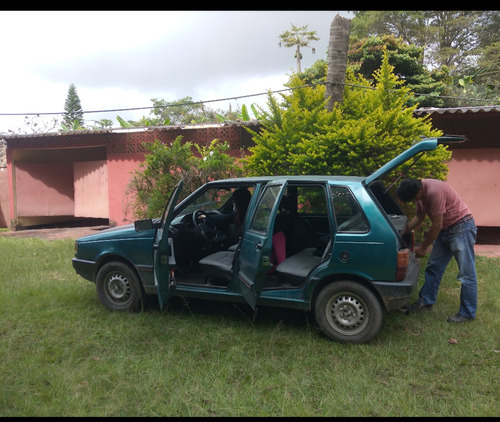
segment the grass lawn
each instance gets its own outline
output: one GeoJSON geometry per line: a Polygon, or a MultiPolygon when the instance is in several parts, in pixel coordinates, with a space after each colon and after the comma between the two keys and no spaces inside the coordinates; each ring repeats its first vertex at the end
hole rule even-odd
{"type": "Polygon", "coordinates": [[[0,416],[397,416],[499,416],[500,410],[500,259],[476,257],[479,284],[479,309],[476,321],[458,324],[446,323],[446,317],[458,311],[460,289],[455,262],[450,265],[443,280],[437,303],[431,312],[406,316],[399,313],[386,314],[381,332],[371,343],[363,345],[342,345],[326,339],[317,330],[312,316],[303,312],[260,307],[255,315],[248,306],[197,301],[174,300],[161,312],[153,297],[144,312],[135,314],[109,312],[98,300],[93,284],[77,276],[72,267],[73,240],[12,239],[0,237],[0,416]]]}

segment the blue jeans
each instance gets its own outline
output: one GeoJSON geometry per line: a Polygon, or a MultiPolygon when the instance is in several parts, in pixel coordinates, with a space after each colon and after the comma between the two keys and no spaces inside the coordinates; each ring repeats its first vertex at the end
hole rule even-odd
{"type": "Polygon", "coordinates": [[[425,272],[425,281],[419,293],[419,297],[424,301],[424,305],[431,305],[435,303],[437,299],[437,295],[444,272],[452,257],[454,256],[458,265],[459,271],[456,278],[461,282],[460,306],[459,313],[463,316],[469,318],[475,318],[477,306],[477,280],[475,266],[474,246],[476,241],[477,229],[473,219],[470,219],[449,229],[442,230],[434,241],[432,250],[430,254],[425,272]]]}

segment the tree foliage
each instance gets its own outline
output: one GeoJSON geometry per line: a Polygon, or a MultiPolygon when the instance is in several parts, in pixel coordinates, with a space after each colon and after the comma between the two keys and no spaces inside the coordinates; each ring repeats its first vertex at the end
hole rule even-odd
{"type": "Polygon", "coordinates": [[[214,139],[209,146],[201,146],[194,144],[197,155],[193,154],[193,144],[189,142],[182,143],[182,136],[178,136],[173,142],[168,145],[164,144],[157,140],[152,143],[143,143],[144,147],[149,151],[145,156],[145,160],[133,173],[127,189],[127,194],[130,198],[128,208],[134,218],[152,218],[161,216],[168,198],[177,182],[183,178],[184,186],[180,199],[210,180],[234,177],[241,175],[241,168],[233,157],[228,154],[229,145],[225,142],[214,139]]]}
{"type": "Polygon", "coordinates": [[[437,67],[446,66],[454,69],[462,66],[477,53],[477,49],[485,42],[490,43],[491,39],[487,39],[484,34],[484,28],[495,24],[495,14],[490,11],[475,11],[471,10],[455,11],[450,10],[394,11],[375,11],[361,11],[355,12],[355,17],[352,21],[351,34],[355,37],[361,38],[373,35],[386,35],[393,34],[397,37],[400,37],[409,44],[414,44],[419,47],[425,47],[426,64],[437,67]]]}
{"type": "Polygon", "coordinates": [[[394,73],[401,78],[401,82],[413,92],[420,95],[409,98],[409,105],[414,105],[418,102],[420,107],[443,107],[446,103],[442,97],[447,94],[450,81],[446,67],[438,70],[428,71],[423,64],[424,48],[408,44],[401,38],[397,38],[393,35],[383,35],[379,36],[371,36],[351,43],[348,57],[349,65],[355,72],[360,74],[367,79],[372,80],[375,71],[380,68],[385,53],[389,62],[394,68],[394,73]]]}
{"type": "MultiPolygon", "coordinates": [[[[356,11],[351,24],[351,34],[353,42],[372,36],[378,37],[392,34],[410,45],[414,45],[423,50],[423,63],[426,68],[436,70],[442,75],[448,74],[450,78],[446,81],[449,89],[446,94],[451,97],[468,95],[478,99],[492,99],[498,102],[500,90],[500,16],[497,10],[483,10],[479,11],[469,10],[458,11],[444,10],[437,11],[426,10],[422,11],[356,11]],[[467,92],[460,86],[459,81],[468,80],[467,92]]],[[[459,101],[446,101],[444,106],[464,106],[477,104],[463,99],[459,101]]]]}
{"type": "MultiPolygon", "coordinates": [[[[406,106],[412,94],[394,74],[385,51],[381,67],[375,72],[373,83],[349,70],[346,81],[349,85],[344,92],[344,101],[329,112],[325,109],[324,86],[320,85],[292,90],[292,94],[281,94],[282,100],[281,104],[269,93],[268,98],[269,114],[263,122],[264,128],[259,134],[247,128],[252,134],[256,146],[249,148],[252,153],[245,161],[245,169],[252,175],[269,174],[334,174],[367,176],[406,149],[421,136],[438,136],[440,132],[432,129],[430,119],[414,117],[415,106],[406,106]]],[[[452,154],[441,145],[436,151],[423,157],[417,166],[409,174],[415,177],[430,177],[444,179],[447,173],[447,164],[452,154]]],[[[293,87],[303,86],[304,82],[296,74],[289,83],[293,87]]]]}
{"type": "Polygon", "coordinates": [[[176,101],[171,101],[171,102],[154,98],[150,100],[153,102],[154,108],[152,112],[152,119],[156,121],[160,124],[188,124],[208,122],[213,122],[217,121],[217,114],[211,108],[207,107],[201,102],[195,102],[191,97],[187,96],[176,101]]]}
{"type": "Polygon", "coordinates": [[[67,97],[65,101],[65,107],[64,105],[65,112],[63,117],[62,126],[63,130],[76,130],[84,127],[84,123],[83,112],[80,100],[77,93],[76,88],[74,84],[70,84],[67,97]]]}

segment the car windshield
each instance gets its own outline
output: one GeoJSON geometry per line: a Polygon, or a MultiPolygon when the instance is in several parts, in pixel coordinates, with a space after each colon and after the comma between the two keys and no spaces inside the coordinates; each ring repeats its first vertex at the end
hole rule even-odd
{"type": "Polygon", "coordinates": [[[178,212],[177,216],[183,216],[187,214],[191,214],[197,210],[203,210],[207,211],[218,210],[229,200],[234,189],[228,188],[211,188],[203,192],[193,200],[186,204],[186,206],[178,212]]]}

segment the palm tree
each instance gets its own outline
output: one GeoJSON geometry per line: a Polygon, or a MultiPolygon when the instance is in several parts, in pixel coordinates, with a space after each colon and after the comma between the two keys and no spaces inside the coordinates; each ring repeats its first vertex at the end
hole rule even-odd
{"type": "MultiPolygon", "coordinates": [[[[279,46],[290,47],[296,47],[296,51],[295,56],[297,64],[297,72],[301,74],[301,61],[302,55],[300,51],[300,47],[309,47],[310,42],[320,40],[316,35],[316,31],[307,31],[307,25],[299,27],[292,24],[292,29],[286,31],[279,35],[280,40],[279,46]]],[[[311,47],[314,55],[315,49],[311,47]]]]}

